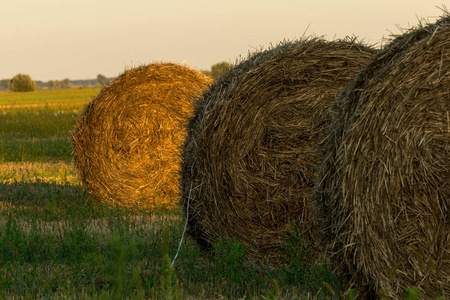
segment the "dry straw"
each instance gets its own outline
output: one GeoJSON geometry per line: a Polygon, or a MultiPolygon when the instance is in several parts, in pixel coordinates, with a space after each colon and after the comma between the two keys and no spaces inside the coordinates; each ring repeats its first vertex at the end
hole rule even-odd
{"type": "Polygon", "coordinates": [[[192,99],[212,81],[197,71],[184,66],[170,63],[155,63],[127,71],[102,90],[87,106],[73,133],[72,143],[74,152],[74,164],[82,180],[93,197],[101,202],[108,202],[115,205],[137,208],[165,207],[170,208],[176,204],[179,188],[179,163],[180,147],[184,138],[187,118],[193,107],[192,99]]]}
{"type": "Polygon", "coordinates": [[[405,288],[415,286],[421,288],[426,299],[443,294],[450,298],[450,59],[450,17],[446,16],[435,23],[417,28],[396,38],[376,56],[351,84],[332,107],[332,119],[323,144],[323,161],[320,168],[314,202],[319,212],[324,244],[328,249],[332,260],[346,280],[349,287],[355,286],[362,298],[378,296],[396,299],[405,298],[405,288]]]}
{"type": "Polygon", "coordinates": [[[317,37],[293,42],[284,42],[267,50],[255,53],[239,63],[202,94],[195,105],[195,115],[190,120],[182,155],[182,203],[188,219],[188,233],[207,249],[220,239],[236,238],[247,246],[251,256],[271,262],[279,262],[286,231],[293,229],[292,221],[296,222],[306,242],[315,247],[317,227],[310,203],[318,163],[317,142],[320,138],[326,109],[341,90],[345,88],[358,69],[365,65],[375,51],[353,40],[328,42],[317,37]]]}

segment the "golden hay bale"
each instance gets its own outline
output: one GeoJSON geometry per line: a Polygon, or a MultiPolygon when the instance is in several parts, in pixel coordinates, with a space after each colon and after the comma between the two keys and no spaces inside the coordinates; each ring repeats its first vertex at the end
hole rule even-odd
{"type": "Polygon", "coordinates": [[[396,299],[405,298],[405,288],[415,286],[421,288],[428,298],[440,295],[450,296],[450,62],[450,17],[446,16],[436,23],[409,32],[396,38],[375,57],[350,85],[332,107],[332,118],[323,145],[323,159],[317,179],[317,186],[313,199],[318,211],[323,243],[328,249],[334,263],[340,271],[350,287],[355,286],[363,298],[376,295],[396,299]]]}
{"type": "Polygon", "coordinates": [[[84,113],[75,128],[72,139],[74,155],[74,164],[82,180],[93,197],[101,202],[106,201],[116,205],[139,208],[165,207],[169,208],[175,205],[179,190],[179,152],[185,133],[184,127],[193,105],[193,97],[200,94],[201,89],[206,88],[211,79],[187,67],[170,63],[155,63],[126,71],[104,89],[86,106],[84,113]]]}
{"type": "Polygon", "coordinates": [[[346,86],[357,70],[367,63],[368,59],[374,55],[374,50],[350,40],[329,42],[317,38],[283,43],[266,51],[255,53],[235,66],[204,92],[195,104],[195,115],[190,120],[182,155],[182,202],[188,222],[188,233],[207,249],[221,238],[236,238],[246,245],[252,257],[273,262],[279,262],[286,231],[291,229],[291,222],[295,221],[301,229],[306,241],[315,246],[316,223],[313,216],[310,202],[318,161],[316,144],[321,135],[325,109],[346,86]]]}

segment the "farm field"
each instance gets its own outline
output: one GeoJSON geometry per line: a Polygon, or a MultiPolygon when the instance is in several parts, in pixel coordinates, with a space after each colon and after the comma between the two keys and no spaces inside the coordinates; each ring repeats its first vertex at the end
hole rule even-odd
{"type": "Polygon", "coordinates": [[[29,93],[0,93],[0,299],[39,298],[166,299],[188,299],[209,298],[303,299],[339,298],[342,293],[338,279],[332,273],[326,261],[313,262],[309,260],[309,248],[296,238],[299,232],[292,232],[292,237],[286,240],[288,262],[280,267],[247,260],[244,247],[235,241],[221,241],[214,247],[214,251],[205,253],[189,238],[185,237],[173,266],[172,261],[177,253],[184,225],[178,209],[170,211],[133,211],[104,206],[93,201],[77,177],[72,165],[71,132],[85,105],[99,90],[77,90],[41,91],[29,93]]]}

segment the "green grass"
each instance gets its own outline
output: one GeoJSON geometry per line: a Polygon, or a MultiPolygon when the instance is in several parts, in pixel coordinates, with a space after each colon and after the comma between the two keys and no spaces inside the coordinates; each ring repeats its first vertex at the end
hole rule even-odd
{"type": "Polygon", "coordinates": [[[96,89],[63,89],[61,90],[49,90],[29,92],[0,92],[0,111],[2,108],[13,106],[17,107],[20,106],[31,106],[35,107],[44,106],[59,106],[60,104],[64,107],[79,107],[91,99],[100,90],[96,89]]]}
{"type": "Polygon", "coordinates": [[[49,109],[45,110],[36,111],[26,108],[27,109],[0,111],[1,122],[0,123],[0,162],[6,162],[10,161],[19,162],[39,161],[43,162],[52,161],[71,161],[71,148],[70,142],[71,133],[79,115],[79,111],[66,111],[56,112],[49,109]]]}
{"type": "Polygon", "coordinates": [[[322,288],[320,280],[329,276],[328,265],[311,267],[308,276],[297,274],[297,276],[307,278],[318,277],[319,283],[311,288],[300,283],[293,284],[286,281],[286,277],[293,277],[292,271],[285,267],[274,268],[245,260],[245,251],[240,243],[229,241],[216,246],[216,253],[205,254],[189,239],[183,244],[177,260],[172,267],[172,261],[178,245],[181,225],[176,213],[154,213],[134,215],[114,210],[90,208],[74,215],[61,213],[56,219],[43,221],[40,217],[16,211],[3,215],[3,222],[0,232],[0,296],[9,297],[13,295],[50,298],[64,296],[66,292],[71,298],[84,297],[94,298],[103,297],[115,299],[125,297],[148,298],[155,297],[172,298],[200,297],[211,298],[221,295],[229,298],[259,296],[283,296],[287,298],[311,295],[325,296],[329,293],[322,288]]]}
{"type": "Polygon", "coordinates": [[[327,295],[328,291],[322,287],[322,281],[326,281],[336,289],[339,285],[326,263],[310,266],[301,259],[303,254],[292,258],[292,264],[276,268],[247,260],[244,246],[234,240],[220,241],[212,253],[202,253],[200,249],[190,238],[182,244],[178,258],[172,268],[171,262],[177,251],[183,226],[179,211],[132,212],[99,205],[91,201],[88,194],[80,184],[70,182],[58,183],[37,181],[29,182],[25,179],[0,186],[0,253],[0,297],[8,298],[14,295],[22,297],[43,298],[63,297],[67,294],[72,298],[148,298],[166,296],[183,299],[189,296],[211,298],[219,295],[231,298],[248,296],[281,295],[286,298],[303,295],[327,295]]]}
{"type": "Polygon", "coordinates": [[[0,162],[26,162],[71,161],[71,150],[70,144],[71,132],[85,104],[95,95],[96,91],[89,89],[85,90],[68,90],[42,91],[23,93],[0,93],[0,162]]]}

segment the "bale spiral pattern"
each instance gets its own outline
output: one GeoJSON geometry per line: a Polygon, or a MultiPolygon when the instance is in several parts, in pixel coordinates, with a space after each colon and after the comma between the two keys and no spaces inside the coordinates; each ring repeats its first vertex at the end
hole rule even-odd
{"type": "Polygon", "coordinates": [[[164,207],[169,209],[175,205],[179,191],[179,151],[185,134],[184,127],[193,106],[193,97],[209,84],[211,80],[199,72],[184,66],[170,63],[156,63],[126,71],[104,89],[87,105],[73,132],[72,141],[74,156],[74,164],[82,180],[93,197],[99,201],[127,207],[142,208],[164,207]]]}

